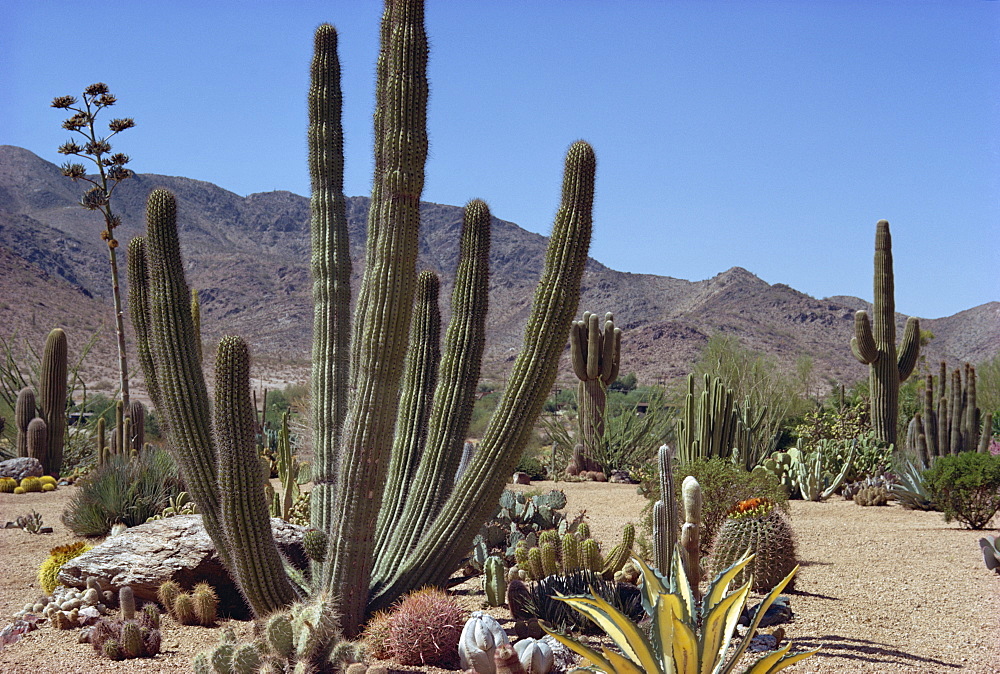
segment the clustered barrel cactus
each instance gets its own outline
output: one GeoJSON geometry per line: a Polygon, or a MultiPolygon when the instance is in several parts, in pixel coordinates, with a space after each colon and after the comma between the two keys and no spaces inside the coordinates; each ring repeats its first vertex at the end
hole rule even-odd
{"type": "Polygon", "coordinates": [[[263,616],[283,609],[302,593],[334,597],[345,635],[356,635],[366,615],[388,605],[413,588],[443,583],[467,553],[481,524],[488,518],[525,445],[551,385],[577,303],[590,237],[595,158],[589,144],[575,142],[567,156],[562,198],[520,355],[515,364],[505,393],[473,459],[457,483],[454,479],[469,421],[484,332],[490,215],[482,201],[467,205],[453,307],[432,398],[425,383],[408,396],[399,395],[405,361],[424,372],[434,366],[413,350],[428,347],[425,338],[412,339],[420,197],[426,153],[427,48],[421,0],[387,0],[382,24],[375,120],[375,174],[369,216],[365,272],[353,317],[349,317],[349,254],[342,188],[343,160],[336,30],[327,24],[317,29],[310,95],[309,155],[312,180],[312,266],[315,307],[313,364],[314,454],[312,524],[332,542],[305,587],[285,574],[268,527],[262,477],[253,444],[245,343],[226,337],[219,350],[214,426],[199,356],[177,233],[177,208],[172,194],[158,189],[148,197],[146,238],[133,241],[128,250],[146,264],[129,277],[145,287],[133,288],[138,343],[148,345],[149,358],[139,357],[166,423],[179,468],[226,566],[231,570],[256,615],[263,616]],[[419,463],[390,471],[398,452],[412,452],[414,421],[426,416],[429,397],[430,412],[419,463]]]}
{"type": "Polygon", "coordinates": [[[908,318],[897,356],[894,293],[894,281],[889,223],[881,219],[876,226],[874,269],[874,326],[866,311],[861,310],[855,313],[855,334],[851,341],[852,352],[860,363],[870,365],[871,416],[873,428],[878,439],[886,444],[896,445],[899,386],[910,376],[918,359],[920,344],[919,319],[912,317],[908,318]]]}

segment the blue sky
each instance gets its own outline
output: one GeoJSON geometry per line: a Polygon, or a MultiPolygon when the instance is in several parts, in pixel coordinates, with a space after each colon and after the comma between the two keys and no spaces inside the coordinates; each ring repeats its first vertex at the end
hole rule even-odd
{"type": "MultiPolygon", "coordinates": [[[[459,205],[476,196],[487,200],[496,216],[546,234],[557,206],[563,152],[578,137],[593,143],[599,162],[592,256],[614,269],[701,280],[738,265],[772,283],[784,283],[818,298],[844,293],[871,300],[874,227],[880,217],[890,220],[894,241],[897,310],[922,317],[942,317],[1000,297],[1000,2],[987,0],[852,0],[490,1],[428,0],[427,27],[431,42],[430,152],[424,200],[459,205]]],[[[69,135],[59,127],[64,113],[47,107],[54,95],[77,94],[90,82],[106,81],[120,100],[114,115],[134,117],[139,125],[121,136],[115,148],[132,155],[134,170],[203,179],[242,195],[280,189],[307,195],[305,102],[313,28],[323,21],[335,24],[340,34],[345,112],[347,195],[366,195],[370,190],[371,118],[380,5],[372,0],[106,2],[102,0],[0,0],[0,143],[20,145],[55,163],[63,159],[54,150],[69,135]]]]}

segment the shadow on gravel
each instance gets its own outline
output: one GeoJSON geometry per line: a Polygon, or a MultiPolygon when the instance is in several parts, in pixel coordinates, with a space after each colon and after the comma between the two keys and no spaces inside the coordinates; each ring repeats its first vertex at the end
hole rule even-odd
{"type": "Polygon", "coordinates": [[[821,658],[823,657],[863,661],[872,663],[893,664],[914,666],[921,664],[953,669],[961,669],[962,665],[941,660],[913,655],[899,650],[889,645],[861,639],[854,639],[833,635],[826,635],[819,637],[794,639],[796,650],[823,647],[814,657],[821,658]]]}

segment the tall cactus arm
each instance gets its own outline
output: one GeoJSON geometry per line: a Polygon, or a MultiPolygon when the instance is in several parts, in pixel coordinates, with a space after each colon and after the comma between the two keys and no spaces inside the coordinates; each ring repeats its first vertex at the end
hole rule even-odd
{"type": "Polygon", "coordinates": [[[428,87],[426,74],[427,46],[422,2],[411,0],[388,1],[382,22],[388,23],[387,47],[380,58],[388,60],[377,86],[383,99],[381,128],[376,126],[376,146],[382,146],[384,169],[375,177],[381,194],[371,205],[377,215],[369,220],[369,236],[375,236],[374,246],[369,248],[360,299],[368,308],[354,324],[354,349],[349,386],[350,406],[344,425],[338,487],[340,492],[327,533],[337,543],[321,584],[338,599],[343,624],[351,631],[363,622],[373,561],[374,533],[392,443],[398,405],[398,387],[407,346],[416,275],[420,197],[422,190],[427,149],[426,110],[428,87]]]}
{"type": "Polygon", "coordinates": [[[218,452],[219,489],[221,504],[221,514],[234,563],[230,569],[236,577],[243,595],[258,618],[282,609],[297,597],[284,571],[280,554],[272,536],[268,506],[264,490],[265,477],[255,444],[255,412],[250,397],[250,354],[246,342],[238,337],[227,336],[220,341],[216,358],[214,436],[218,452]]]}
{"type": "Polygon", "coordinates": [[[154,362],[150,344],[149,323],[149,289],[148,268],[145,244],[145,238],[140,236],[132,239],[128,245],[127,264],[128,306],[136,343],[136,348],[146,387],[154,406],[159,410],[161,404],[154,362]]]}
{"type": "Polygon", "coordinates": [[[580,140],[570,148],[566,162],[562,198],[546,257],[546,265],[535,294],[532,310],[525,331],[524,348],[516,360],[507,389],[489,425],[476,456],[427,532],[391,582],[374,590],[369,609],[374,610],[386,606],[408,589],[428,584],[443,584],[470,547],[474,536],[495,507],[508,475],[513,469],[530,436],[534,424],[555,378],[559,356],[566,343],[568,331],[579,300],[580,284],[586,263],[591,231],[596,158],[590,146],[580,140]]]}
{"type": "Polygon", "coordinates": [[[410,346],[407,356],[396,425],[396,432],[381,509],[378,517],[376,531],[376,569],[380,568],[379,559],[394,553],[390,541],[397,534],[414,476],[425,448],[440,359],[440,316],[439,301],[440,281],[434,272],[424,271],[418,277],[414,316],[411,326],[410,346]]]}
{"type": "Polygon", "coordinates": [[[852,352],[858,361],[864,364],[872,364],[878,357],[878,350],[875,343],[872,331],[871,322],[867,312],[862,310],[855,313],[855,333],[851,340],[851,346],[852,352]]]}
{"type": "Polygon", "coordinates": [[[918,360],[920,345],[920,336],[919,319],[910,316],[907,320],[899,350],[898,361],[899,382],[904,382],[910,375],[913,371],[918,360]]]}
{"type": "Polygon", "coordinates": [[[206,528],[227,568],[232,568],[230,552],[219,519],[219,500],[216,485],[216,454],[212,438],[208,393],[196,346],[190,309],[190,294],[185,278],[177,231],[176,203],[173,194],[158,188],[147,199],[147,222],[146,251],[149,279],[149,334],[161,400],[161,409],[170,433],[170,446],[186,486],[197,504],[206,528]]]}
{"type": "Polygon", "coordinates": [[[393,573],[440,510],[455,483],[455,476],[472,413],[485,343],[486,319],[489,296],[490,211],[484,201],[472,200],[465,208],[460,246],[461,253],[452,296],[452,317],[448,327],[438,381],[434,394],[433,411],[430,417],[425,447],[400,519],[395,522],[392,541],[383,551],[382,557],[376,561],[376,584],[393,573]]]}
{"type": "Polygon", "coordinates": [[[614,326],[610,312],[606,318],[604,338],[604,362],[602,370],[602,382],[605,386],[609,386],[614,383],[618,376],[620,368],[621,339],[622,333],[621,329],[614,326]]]}
{"type": "Polygon", "coordinates": [[[343,182],[344,169],[340,67],[337,51],[338,36],[334,26],[323,24],[316,30],[308,100],[309,116],[308,141],[311,188],[311,267],[314,313],[311,385],[314,460],[312,478],[315,486],[311,494],[311,525],[321,531],[328,529],[337,496],[338,450],[347,404],[350,339],[351,262],[343,182]]]}

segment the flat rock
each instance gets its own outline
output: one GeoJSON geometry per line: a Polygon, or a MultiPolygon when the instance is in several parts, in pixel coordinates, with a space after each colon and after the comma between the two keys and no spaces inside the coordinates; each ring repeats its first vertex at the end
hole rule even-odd
{"type": "MultiPolygon", "coordinates": [[[[201,516],[196,514],[170,517],[129,528],[117,536],[113,536],[63,565],[58,580],[65,585],[84,588],[88,577],[96,577],[103,590],[112,590],[116,595],[121,586],[130,585],[137,600],[155,601],[157,588],[166,580],[172,579],[186,590],[203,581],[211,583],[220,599],[219,610],[222,615],[238,618],[249,617],[249,611],[235,584],[219,559],[214,545],[204,528],[201,516]]],[[[277,518],[271,518],[272,531],[282,553],[299,568],[305,568],[307,563],[302,546],[305,527],[294,525],[277,518]]]]}
{"type": "Polygon", "coordinates": [[[19,481],[25,477],[39,477],[43,475],[43,467],[39,460],[33,457],[17,457],[0,462],[0,477],[11,477],[19,481]]]}

